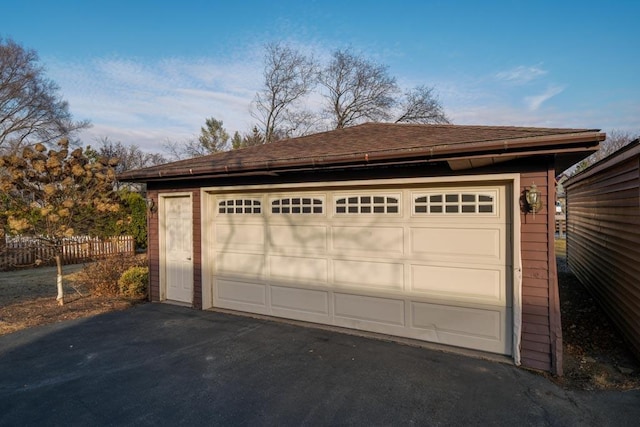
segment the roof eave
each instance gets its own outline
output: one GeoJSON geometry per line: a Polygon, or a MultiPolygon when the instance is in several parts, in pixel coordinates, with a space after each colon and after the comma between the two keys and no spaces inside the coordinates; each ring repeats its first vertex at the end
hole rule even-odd
{"type": "Polygon", "coordinates": [[[567,188],[582,180],[590,177],[597,173],[621,162],[640,155],[640,138],[632,141],[630,143],[589,166],[585,169],[571,176],[564,182],[564,186],[567,188]]]}
{"type": "Polygon", "coordinates": [[[312,158],[289,159],[254,162],[249,164],[225,165],[157,169],[152,171],[146,170],[129,171],[119,174],[120,181],[138,182],[147,182],[195,178],[199,177],[263,175],[285,172],[291,169],[321,169],[334,166],[365,165],[383,164],[394,161],[414,159],[421,159],[425,161],[451,161],[449,160],[515,155],[519,157],[577,152],[583,151],[587,155],[599,148],[599,143],[605,139],[605,134],[595,131],[559,135],[503,140],[476,142],[465,144],[445,144],[400,151],[384,151],[312,158]]]}

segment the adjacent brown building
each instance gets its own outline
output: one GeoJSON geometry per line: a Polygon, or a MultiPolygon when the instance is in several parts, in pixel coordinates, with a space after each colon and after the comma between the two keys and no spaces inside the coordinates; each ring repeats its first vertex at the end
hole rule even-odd
{"type": "Polygon", "coordinates": [[[640,141],[636,141],[570,178],[565,184],[567,199],[567,255],[570,268],[611,318],[640,358],[640,141]]]}
{"type": "Polygon", "coordinates": [[[595,151],[605,136],[597,130],[480,126],[385,124],[368,124],[122,173],[120,180],[146,183],[154,207],[150,212],[149,257],[151,276],[151,300],[185,303],[199,309],[221,308],[369,331],[505,355],[524,366],[561,374],[561,334],[554,243],[555,175],[595,151]],[[534,211],[525,198],[534,184],[543,203],[534,211]]]}

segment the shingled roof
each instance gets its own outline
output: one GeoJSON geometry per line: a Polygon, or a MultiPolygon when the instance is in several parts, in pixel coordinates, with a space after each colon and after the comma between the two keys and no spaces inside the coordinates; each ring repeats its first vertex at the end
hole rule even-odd
{"type": "Polygon", "coordinates": [[[273,143],[209,155],[126,172],[119,175],[121,181],[152,181],[199,177],[229,176],[252,173],[284,172],[288,170],[319,169],[338,166],[371,165],[402,161],[447,161],[452,168],[461,169],[478,165],[538,154],[550,154],[584,152],[585,156],[596,150],[605,136],[596,129],[572,129],[488,126],[367,123],[362,125],[278,141],[273,143]],[[474,160],[485,159],[478,164],[474,160]]]}

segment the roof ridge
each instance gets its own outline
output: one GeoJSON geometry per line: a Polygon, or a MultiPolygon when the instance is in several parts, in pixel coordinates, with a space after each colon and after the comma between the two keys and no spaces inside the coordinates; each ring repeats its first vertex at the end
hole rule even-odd
{"type": "Polygon", "coordinates": [[[605,136],[594,129],[548,128],[483,125],[427,124],[366,122],[352,127],[321,132],[231,151],[221,152],[151,167],[121,174],[123,178],[176,176],[186,174],[202,173],[207,170],[226,171],[269,169],[274,165],[294,162],[311,165],[323,165],[363,159],[367,163],[372,157],[389,158],[405,158],[413,156],[440,157],[447,153],[455,156],[485,153],[489,150],[507,152],[529,148],[534,151],[551,146],[559,148],[581,141],[598,143],[605,136]]]}

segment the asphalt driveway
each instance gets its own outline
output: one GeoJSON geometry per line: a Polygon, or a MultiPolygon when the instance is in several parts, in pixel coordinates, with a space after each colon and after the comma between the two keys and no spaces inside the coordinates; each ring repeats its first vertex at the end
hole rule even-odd
{"type": "Polygon", "coordinates": [[[96,317],[37,328],[0,337],[0,425],[423,425],[636,425],[640,416],[640,392],[572,392],[561,389],[543,377],[509,365],[459,355],[295,325],[160,304],[147,304],[122,312],[114,312],[96,317]]]}

